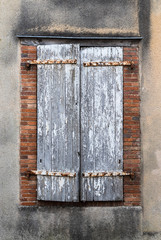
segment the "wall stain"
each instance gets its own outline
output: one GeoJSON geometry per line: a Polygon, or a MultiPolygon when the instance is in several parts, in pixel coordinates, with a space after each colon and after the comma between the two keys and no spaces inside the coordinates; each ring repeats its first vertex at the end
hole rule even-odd
{"type": "Polygon", "coordinates": [[[137,0],[118,0],[114,1],[110,0],[108,1],[104,0],[98,1],[95,0],[91,2],[83,0],[79,1],[64,0],[60,2],[56,0],[36,1],[32,2],[28,0],[21,1],[21,14],[17,26],[15,30],[15,34],[50,35],[94,35],[115,35],[138,36],[138,23],[137,0]]]}
{"type": "Polygon", "coordinates": [[[151,4],[150,0],[139,0],[139,30],[140,34],[143,38],[143,41],[144,49],[148,47],[150,40],[150,16],[151,8],[151,4]]]}

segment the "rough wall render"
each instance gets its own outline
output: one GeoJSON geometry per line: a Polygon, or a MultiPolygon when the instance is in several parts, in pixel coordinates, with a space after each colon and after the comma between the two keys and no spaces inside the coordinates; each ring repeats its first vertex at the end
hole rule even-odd
{"type": "Polygon", "coordinates": [[[20,12],[20,0],[13,1],[9,1],[8,3],[5,1],[0,1],[0,77],[0,123],[0,168],[1,172],[0,177],[0,239],[5,239],[5,235],[7,230],[7,226],[12,225],[15,229],[15,223],[13,223],[13,219],[17,217],[17,205],[16,205],[19,201],[19,164],[16,159],[19,159],[19,119],[20,115],[19,110],[19,102],[20,90],[19,79],[20,70],[19,72],[20,53],[19,48],[18,41],[13,34],[13,30],[18,20],[20,12]]]}
{"type": "Polygon", "coordinates": [[[143,199],[144,211],[143,230],[147,232],[157,232],[161,231],[161,216],[160,212],[161,208],[161,134],[160,130],[161,110],[161,95],[160,91],[161,87],[160,75],[161,63],[161,46],[160,42],[161,32],[160,28],[161,20],[161,4],[159,0],[151,1],[150,22],[150,35],[148,39],[148,47],[144,48],[144,44],[143,46],[144,60],[142,66],[142,121],[142,138],[143,160],[143,172],[144,170],[143,179],[143,199]]]}
{"type": "Polygon", "coordinates": [[[118,36],[122,35],[127,36],[134,36],[138,35],[139,31],[138,26],[138,0],[114,0],[116,1],[108,0],[109,1],[103,0],[99,1],[95,0],[94,1],[74,0],[76,1],[68,0],[59,1],[57,0],[37,0],[33,1],[27,0],[23,0],[21,3],[21,16],[16,27],[16,34],[39,35],[49,35],[82,36],[102,36],[113,35],[118,36]]]}
{"type": "MultiPolygon", "coordinates": [[[[55,0],[18,0],[10,1],[0,0],[0,87],[1,91],[0,98],[0,182],[0,240],[42,239],[46,240],[59,239],[111,239],[118,240],[141,239],[145,240],[154,239],[161,240],[161,166],[161,134],[160,130],[161,114],[161,96],[160,92],[161,86],[160,76],[161,62],[161,46],[160,42],[161,36],[161,0],[113,0],[89,1],[79,0],[74,1],[68,0],[59,1],[55,0]],[[136,47],[132,44],[124,45],[124,60],[136,60],[137,67],[131,71],[128,67],[124,67],[124,171],[136,171],[136,177],[133,181],[128,177],[124,178],[124,202],[87,203],[69,204],[42,202],[36,200],[36,177],[32,176],[28,179],[25,174],[27,169],[36,169],[36,70],[36,66],[32,66],[30,71],[26,71],[24,64],[26,60],[36,58],[36,44],[42,40],[32,40],[35,46],[21,46],[21,41],[15,36],[19,34],[58,36],[93,36],[97,37],[118,36],[140,36],[144,38],[136,47]]],[[[123,46],[123,40],[119,43],[123,46]]],[[[90,44],[95,42],[91,39],[90,44]]]]}

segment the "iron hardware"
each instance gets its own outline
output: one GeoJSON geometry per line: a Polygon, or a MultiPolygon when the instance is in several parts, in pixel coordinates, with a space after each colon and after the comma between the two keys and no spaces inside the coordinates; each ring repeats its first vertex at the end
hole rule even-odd
{"type": "Polygon", "coordinates": [[[117,171],[115,172],[86,172],[82,173],[82,176],[85,178],[101,177],[119,177],[117,176],[121,177],[130,176],[133,180],[135,175],[133,172],[127,172],[117,171]]]}
{"type": "Polygon", "coordinates": [[[36,175],[47,176],[62,177],[76,177],[76,172],[56,172],[41,170],[36,170],[38,171],[34,170],[28,170],[26,173],[27,177],[30,177],[30,175],[36,175]]]}
{"type": "Polygon", "coordinates": [[[135,68],[134,67],[134,62],[132,61],[128,61],[114,62],[108,62],[102,61],[104,62],[84,62],[83,65],[85,67],[89,67],[94,66],[92,67],[103,66],[131,66],[131,69],[135,68]]]}
{"type": "Polygon", "coordinates": [[[31,65],[40,65],[49,64],[47,65],[56,64],[77,64],[77,59],[69,59],[63,60],[60,59],[56,60],[28,60],[26,63],[26,68],[29,69],[31,65]]]}

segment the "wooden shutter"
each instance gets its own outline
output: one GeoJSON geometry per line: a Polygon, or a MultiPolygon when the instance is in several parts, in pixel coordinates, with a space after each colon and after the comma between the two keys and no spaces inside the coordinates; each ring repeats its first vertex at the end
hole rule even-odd
{"type": "Polygon", "coordinates": [[[78,152],[80,152],[79,145],[80,140],[79,125],[79,93],[80,89],[79,84],[79,46],[69,44],[67,45],[47,45],[45,46],[41,45],[37,47],[38,60],[56,60],[77,59],[77,64],[54,64],[48,65],[46,64],[38,65],[38,72],[37,74],[38,78],[37,89],[38,113],[37,152],[37,162],[38,170],[57,172],[69,172],[73,173],[76,172],[76,177],[65,177],[45,176],[38,175],[38,189],[37,194],[39,200],[58,201],[65,201],[70,202],[79,200],[79,171],[80,161],[78,152]]]}
{"type": "MultiPolygon", "coordinates": [[[[123,61],[123,49],[120,47],[89,47],[81,49],[81,67],[82,65],[81,74],[81,173],[96,172],[121,171],[123,168],[123,137],[122,133],[123,127],[123,67],[119,66],[111,66],[83,67],[83,62],[98,61],[123,61]]],[[[81,182],[81,201],[112,201],[123,200],[123,181],[122,177],[82,177],[81,182]]]]}

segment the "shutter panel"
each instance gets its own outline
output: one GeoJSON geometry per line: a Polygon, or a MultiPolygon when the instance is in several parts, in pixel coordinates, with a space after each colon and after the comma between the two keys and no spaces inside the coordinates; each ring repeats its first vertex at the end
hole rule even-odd
{"type": "Polygon", "coordinates": [[[80,151],[79,146],[80,139],[79,138],[79,90],[80,92],[79,83],[79,45],[67,44],[69,45],[47,45],[45,46],[41,45],[37,47],[38,60],[56,60],[77,59],[77,64],[66,64],[38,65],[38,70],[37,74],[38,78],[37,90],[38,112],[37,153],[37,162],[38,170],[42,170],[56,172],[76,172],[76,177],[64,177],[46,176],[38,175],[37,179],[38,181],[38,193],[37,191],[38,200],[57,201],[65,201],[70,202],[79,200],[79,175],[78,177],[80,162],[78,152],[80,151]]]}
{"type": "MultiPolygon", "coordinates": [[[[90,172],[121,171],[123,168],[123,133],[122,135],[123,127],[123,67],[119,66],[111,66],[83,67],[83,62],[96,61],[123,61],[123,49],[120,47],[88,47],[86,48],[82,48],[81,55],[81,64],[82,68],[81,73],[81,172],[86,173],[90,172]]],[[[123,181],[122,177],[90,177],[86,178],[82,176],[81,183],[81,201],[112,201],[123,200],[123,181]]]]}

